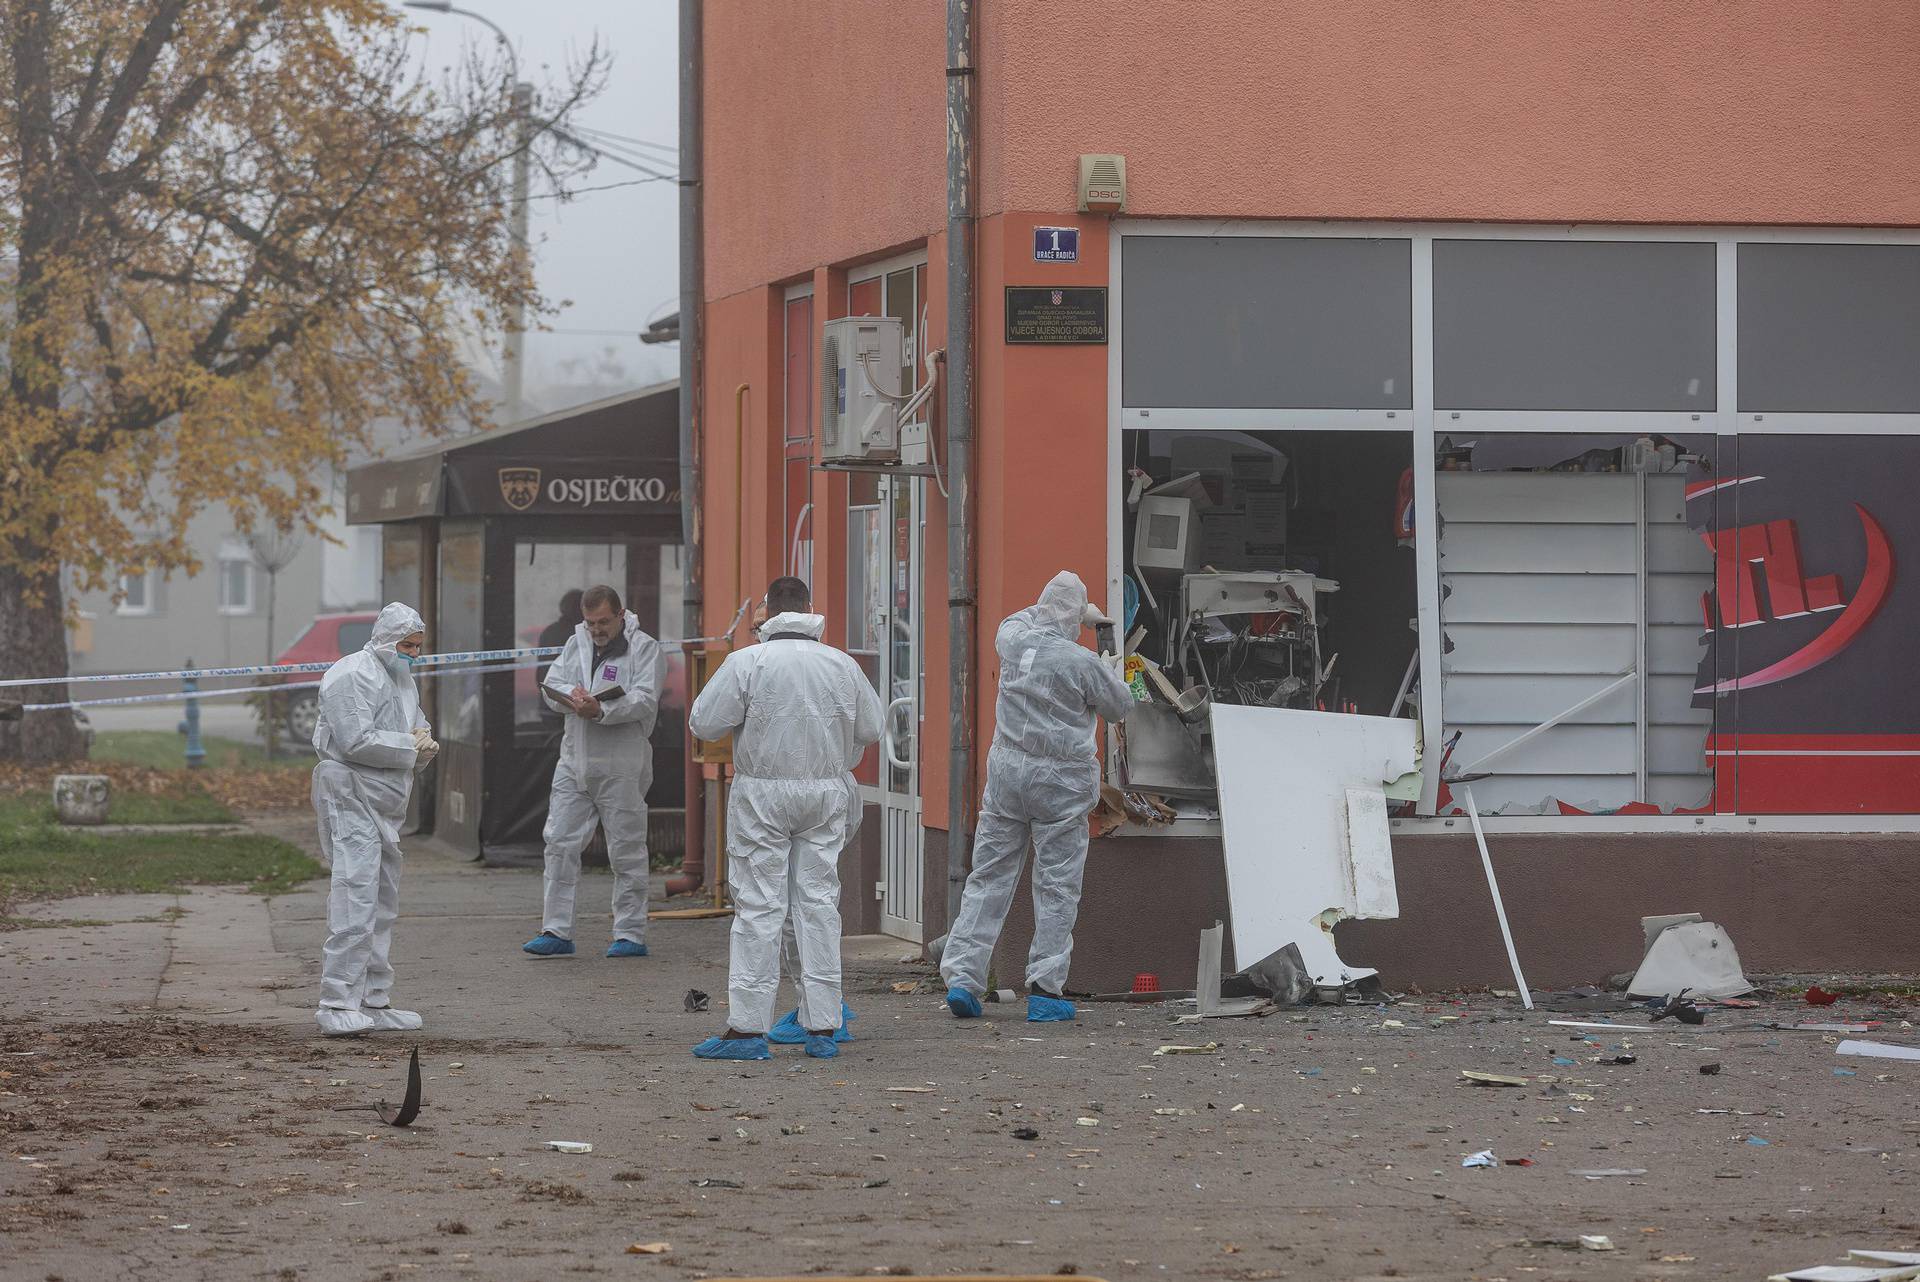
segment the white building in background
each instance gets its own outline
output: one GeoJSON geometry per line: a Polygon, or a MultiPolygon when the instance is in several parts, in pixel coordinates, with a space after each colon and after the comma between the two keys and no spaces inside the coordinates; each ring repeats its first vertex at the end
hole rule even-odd
{"type": "Polygon", "coordinates": [[[123,594],[117,603],[111,590],[75,593],[79,622],[69,633],[70,669],[75,674],[164,669],[185,665],[226,666],[271,662],[320,614],[378,608],[380,528],[345,524],[343,499],[335,497],[335,514],[321,523],[327,537],[305,535],[288,564],[271,576],[223,508],[205,512],[189,525],[188,539],[203,565],[199,574],[125,573],[117,579],[123,594]]]}

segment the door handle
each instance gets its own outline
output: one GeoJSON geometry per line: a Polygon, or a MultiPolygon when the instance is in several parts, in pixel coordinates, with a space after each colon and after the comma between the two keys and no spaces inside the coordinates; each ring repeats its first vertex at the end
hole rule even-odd
{"type": "Polygon", "coordinates": [[[909,771],[913,768],[910,762],[902,758],[896,749],[896,739],[894,734],[895,714],[903,707],[911,709],[914,705],[914,699],[910,696],[896,699],[888,705],[885,718],[885,732],[883,736],[883,750],[888,761],[896,770],[909,771]]]}

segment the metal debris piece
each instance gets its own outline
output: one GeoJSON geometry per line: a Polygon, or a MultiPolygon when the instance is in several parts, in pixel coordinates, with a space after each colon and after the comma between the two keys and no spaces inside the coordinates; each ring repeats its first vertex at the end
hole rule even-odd
{"type": "Polygon", "coordinates": [[[697,989],[688,989],[684,999],[685,1010],[690,1013],[699,1013],[706,1012],[709,1008],[710,995],[697,989]]]}
{"type": "Polygon", "coordinates": [[[397,1109],[383,1101],[368,1105],[338,1106],[334,1111],[375,1111],[384,1123],[397,1127],[407,1127],[415,1120],[424,1104],[422,1097],[422,1082],[417,1048],[410,1052],[407,1087],[402,1101],[397,1109]]]}
{"type": "Polygon", "coordinates": [[[1705,1024],[1705,1012],[1685,999],[1690,989],[1682,988],[1679,993],[1664,1000],[1664,1004],[1654,1004],[1661,999],[1648,1003],[1651,1008],[1650,1019],[1656,1023],[1666,1017],[1673,1017],[1683,1024],[1700,1025],[1705,1024]]]}
{"type": "Polygon", "coordinates": [[[414,1121],[423,1106],[422,1091],[422,1080],[417,1047],[410,1052],[407,1085],[405,1095],[398,1109],[393,1109],[383,1101],[376,1104],[375,1108],[382,1120],[390,1126],[407,1127],[414,1121]]]}

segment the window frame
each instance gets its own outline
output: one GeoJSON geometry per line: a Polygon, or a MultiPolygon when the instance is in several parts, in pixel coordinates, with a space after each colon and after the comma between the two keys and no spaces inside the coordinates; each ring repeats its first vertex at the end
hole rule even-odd
{"type": "Polygon", "coordinates": [[[222,545],[216,564],[216,608],[219,615],[231,617],[253,616],[257,611],[258,601],[256,566],[250,554],[237,549],[235,544],[222,545]],[[229,572],[233,566],[244,567],[246,590],[244,603],[236,604],[229,597],[229,572]]]}
{"type": "Polygon", "coordinates": [[[121,597],[114,604],[113,611],[116,616],[133,618],[152,617],[158,614],[156,573],[150,569],[136,574],[124,571],[118,578],[117,594],[121,597]],[[125,595],[127,587],[133,581],[142,585],[142,601],[137,605],[129,604],[125,595]]]}
{"type": "MultiPolygon", "coordinates": [[[[1106,603],[1110,614],[1123,598],[1124,434],[1127,430],[1263,431],[1293,428],[1413,430],[1415,535],[1420,671],[1442,672],[1440,577],[1435,523],[1435,443],[1440,435],[1464,431],[1584,434],[1685,434],[1727,437],[1749,433],[1824,435],[1920,434],[1920,414],[1738,412],[1738,245],[1747,243],[1920,245],[1920,229],[1857,229],[1716,226],[1417,223],[1366,221],[1296,223],[1265,220],[1121,219],[1109,223],[1109,295],[1106,603]],[[1123,403],[1124,301],[1124,239],[1130,235],[1411,238],[1413,411],[1293,410],[1276,407],[1199,408],[1135,407],[1123,403]],[[1697,412],[1477,411],[1436,408],[1433,389],[1433,242],[1456,238],[1597,241],[1702,241],[1715,245],[1716,392],[1713,409],[1697,412]]],[[[1486,831],[1572,833],[1719,831],[1920,832],[1920,815],[1757,815],[1724,813],[1692,816],[1482,816],[1486,831]]],[[[1445,717],[1437,678],[1422,703],[1423,787],[1415,818],[1392,820],[1394,831],[1438,833],[1465,830],[1466,820],[1434,815],[1445,717]]],[[[1195,822],[1175,828],[1182,835],[1217,835],[1219,824],[1195,822]]]]}

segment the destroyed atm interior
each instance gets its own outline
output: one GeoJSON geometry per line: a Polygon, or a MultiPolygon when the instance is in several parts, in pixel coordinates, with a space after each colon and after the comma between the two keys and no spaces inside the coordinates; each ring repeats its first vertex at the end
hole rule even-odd
{"type": "Polygon", "coordinates": [[[1122,444],[1127,517],[1123,522],[1127,677],[1139,705],[1124,725],[1126,785],[1163,796],[1181,814],[1211,814],[1215,787],[1208,722],[1211,703],[1393,715],[1409,694],[1417,659],[1415,568],[1407,517],[1411,479],[1411,435],[1385,432],[1213,432],[1127,431],[1122,444]]]}
{"type": "MultiPolygon", "coordinates": [[[[1687,478],[1712,474],[1712,438],[1507,432],[1437,439],[1435,473],[1447,739],[1443,742],[1438,813],[1453,811],[1452,784],[1471,779],[1487,814],[1688,813],[1710,804],[1714,780],[1705,755],[1713,710],[1694,706],[1706,632],[1701,603],[1713,587],[1713,553],[1688,522],[1687,478]]],[[[1129,431],[1123,435],[1125,670],[1139,705],[1117,737],[1125,787],[1159,796],[1182,819],[1218,816],[1210,711],[1214,705],[1302,709],[1393,718],[1417,717],[1421,695],[1411,433],[1372,431],[1129,431]]],[[[1399,797],[1394,812],[1412,815],[1412,797],[1399,797]]]]}

